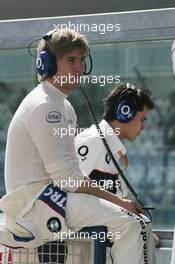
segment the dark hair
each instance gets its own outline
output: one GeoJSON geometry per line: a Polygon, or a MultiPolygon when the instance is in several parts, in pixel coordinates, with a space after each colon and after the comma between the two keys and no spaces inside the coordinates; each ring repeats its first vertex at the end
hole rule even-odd
{"type": "Polygon", "coordinates": [[[136,89],[138,88],[132,89],[128,89],[127,83],[120,83],[118,86],[113,89],[109,95],[104,100],[104,108],[103,119],[105,119],[107,121],[111,121],[116,119],[115,116],[116,107],[119,103],[121,100],[121,98],[126,100],[130,100],[132,98],[136,103],[136,112],[141,111],[144,109],[144,106],[147,106],[149,110],[154,108],[154,105],[153,98],[150,91],[146,89],[136,89]]]}

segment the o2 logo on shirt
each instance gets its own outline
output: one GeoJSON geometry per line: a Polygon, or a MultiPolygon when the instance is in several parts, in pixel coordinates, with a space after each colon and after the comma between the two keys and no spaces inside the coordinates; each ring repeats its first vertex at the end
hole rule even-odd
{"type": "Polygon", "coordinates": [[[88,154],[89,150],[87,146],[85,145],[83,145],[79,147],[77,152],[79,152],[77,153],[81,156],[81,160],[84,161],[85,161],[87,157],[85,156],[88,154]]]}
{"type": "Polygon", "coordinates": [[[56,111],[53,111],[49,112],[46,116],[46,120],[50,123],[55,123],[60,122],[61,118],[61,113],[56,111]]]}

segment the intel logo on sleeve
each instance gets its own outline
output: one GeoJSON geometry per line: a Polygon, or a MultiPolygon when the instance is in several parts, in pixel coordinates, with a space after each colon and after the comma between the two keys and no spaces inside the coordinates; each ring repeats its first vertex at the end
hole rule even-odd
{"type": "Polygon", "coordinates": [[[61,113],[56,111],[52,111],[50,112],[46,115],[46,119],[49,123],[53,123],[60,122],[61,118],[61,113]]]}

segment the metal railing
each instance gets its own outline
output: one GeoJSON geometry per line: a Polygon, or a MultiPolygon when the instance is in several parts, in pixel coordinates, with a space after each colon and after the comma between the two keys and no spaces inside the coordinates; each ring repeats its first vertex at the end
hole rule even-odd
{"type": "Polygon", "coordinates": [[[27,47],[30,41],[43,36],[48,31],[55,28],[59,28],[60,25],[67,25],[71,29],[75,28],[76,29],[86,36],[91,44],[116,43],[133,41],[154,40],[173,39],[175,35],[175,8],[168,8],[166,9],[160,9],[126,12],[111,13],[90,15],[69,16],[63,17],[38,18],[32,19],[8,20],[4,20],[0,21],[0,49],[22,48],[27,47]],[[105,29],[105,32],[100,32],[100,28],[96,28],[99,30],[90,30],[93,25],[112,25],[114,26],[112,30],[105,29]],[[115,25],[119,25],[120,30],[116,30],[115,25]]]}
{"type": "MultiPolygon", "coordinates": [[[[38,248],[32,249],[11,249],[4,246],[0,246],[0,264],[35,264],[42,263],[40,264],[48,263],[52,264],[56,263],[63,264],[102,264],[111,263],[110,256],[106,257],[108,252],[107,247],[111,247],[112,244],[107,240],[101,242],[100,238],[96,239],[91,239],[87,238],[82,240],[78,239],[69,239],[63,242],[55,241],[46,244],[38,248]]],[[[170,258],[173,241],[173,231],[167,231],[153,231],[158,235],[160,239],[160,243],[156,251],[157,259],[162,259],[161,258],[160,253],[165,255],[165,250],[169,250],[169,258],[170,258]]],[[[90,227],[82,229],[81,231],[88,233],[91,235],[95,230],[97,234],[100,232],[107,232],[106,227],[102,226],[97,227],[90,227]]],[[[160,264],[160,260],[158,263],[160,264]]]]}

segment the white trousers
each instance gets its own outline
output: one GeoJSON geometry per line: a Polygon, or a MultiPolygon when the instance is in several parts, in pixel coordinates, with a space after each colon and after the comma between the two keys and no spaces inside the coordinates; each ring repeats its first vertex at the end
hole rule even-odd
{"type": "Polygon", "coordinates": [[[67,199],[66,214],[66,219],[68,227],[72,229],[80,229],[86,226],[95,226],[102,225],[107,226],[109,235],[110,233],[111,242],[115,242],[112,247],[111,253],[113,260],[113,264],[156,264],[155,257],[154,246],[152,234],[151,225],[145,223],[142,219],[126,210],[103,199],[101,199],[91,195],[75,193],[68,193],[67,199]]]}

